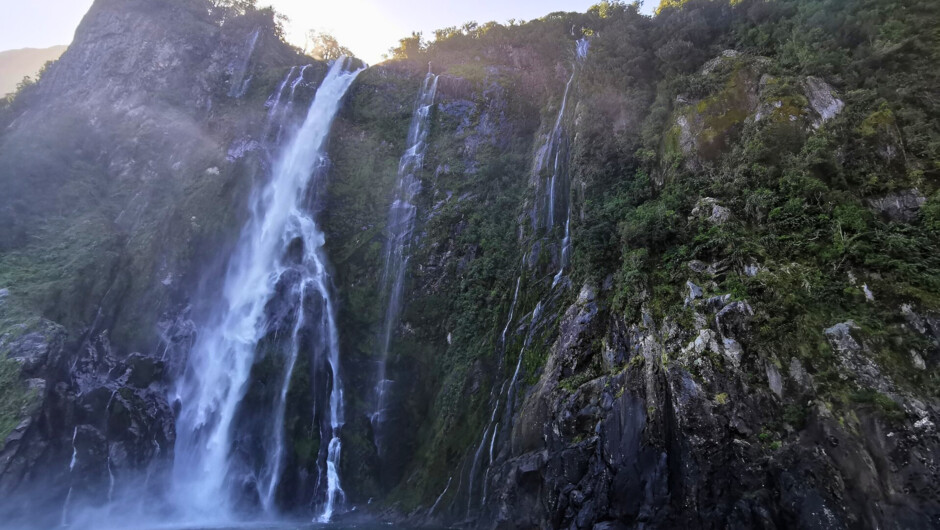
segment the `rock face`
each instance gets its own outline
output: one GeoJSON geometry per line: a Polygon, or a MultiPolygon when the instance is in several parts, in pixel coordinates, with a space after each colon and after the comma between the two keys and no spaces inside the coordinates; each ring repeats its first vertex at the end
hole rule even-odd
{"type": "Polygon", "coordinates": [[[704,82],[718,79],[724,83],[721,89],[697,101],[682,96],[675,120],[675,128],[670,139],[674,144],[670,147],[679,149],[685,156],[688,167],[698,169],[705,163],[713,161],[731,145],[747,124],[768,121],[793,127],[800,132],[817,129],[837,116],[845,105],[830,85],[821,79],[811,76],[799,79],[777,78],[766,73],[771,63],[767,58],[750,56],[726,49],[721,55],[706,63],[696,76],[704,82]]]}
{"type": "MultiPolygon", "coordinates": [[[[526,397],[512,432],[511,452],[487,477],[494,505],[485,507],[478,523],[483,528],[576,528],[681,527],[778,528],[931,527],[940,507],[930,497],[928,484],[938,478],[929,462],[909,458],[916,454],[935,454],[940,446],[930,430],[913,409],[903,428],[890,427],[875,415],[862,412],[851,428],[841,426],[825,404],[812,399],[811,383],[795,358],[787,382],[776,368],[768,364],[769,381],[762,384],[749,383],[744,370],[758,361],[752,356],[736,358],[707,355],[721,348],[714,339],[717,335],[746,344],[754,337],[745,319],[731,324],[729,315],[749,315],[746,302],[737,302],[721,308],[726,323],[701,331],[700,337],[684,349],[681,342],[689,334],[668,321],[657,327],[634,327],[627,337],[611,335],[609,341],[623,341],[614,347],[630,352],[614,375],[601,375],[570,392],[561,387],[572,371],[562,368],[584,357],[589,337],[605,327],[595,307],[577,304],[570,307],[561,321],[559,335],[542,376],[526,397]],[[801,436],[781,444],[760,427],[779,420],[773,403],[783,397],[809,399],[801,436]],[[895,484],[912,482],[920,485],[914,498],[899,494],[895,484]],[[679,362],[666,367],[662,360],[678,356],[679,362]]],[[[862,346],[852,337],[853,323],[844,323],[825,330],[835,349],[846,354],[862,352],[862,346]]],[[[935,417],[936,409],[923,417],[935,417]]]]}
{"type": "Polygon", "coordinates": [[[920,210],[926,202],[926,198],[916,189],[910,189],[887,195],[880,198],[869,200],[870,207],[890,220],[897,222],[910,222],[916,220],[919,214],[920,210]]]}
{"type": "MultiPolygon", "coordinates": [[[[220,22],[223,14],[205,2],[97,0],[77,31],[75,40],[60,60],[49,67],[38,84],[24,91],[3,118],[0,151],[0,184],[10,192],[0,196],[0,254],[4,284],[0,296],[0,363],[15,363],[26,405],[16,412],[15,428],[0,444],[0,513],[10,524],[50,527],[69,522],[69,506],[99,507],[111,501],[152,508],[165,493],[175,437],[175,415],[166,398],[196,334],[190,303],[202,285],[212,291],[213,268],[223,266],[218,255],[237,233],[246,194],[265,158],[259,147],[266,115],[264,103],[291,66],[308,62],[278,39],[271,16],[259,11],[220,22]],[[253,137],[256,148],[230,160],[229,146],[253,137]],[[52,153],[69,153],[58,160],[52,153]]],[[[309,97],[305,83],[297,93],[309,97]]],[[[311,82],[318,68],[309,68],[311,82]]]]}
{"type": "Polygon", "coordinates": [[[112,351],[106,334],[90,338],[74,352],[66,345],[66,332],[62,327],[44,320],[27,333],[8,342],[0,339],[0,346],[7,356],[18,363],[33,395],[33,403],[27,415],[7,438],[0,452],[0,490],[6,499],[16,499],[15,503],[3,503],[2,511],[6,520],[54,525],[61,522],[62,513],[55,508],[65,506],[67,496],[77,504],[101,505],[111,500],[116,487],[120,492],[139,485],[135,483],[147,470],[154,481],[143,489],[152,496],[163,490],[160,475],[172,458],[172,449],[175,438],[174,415],[166,399],[167,389],[163,382],[165,365],[161,360],[136,353],[119,360],[112,351]]]}

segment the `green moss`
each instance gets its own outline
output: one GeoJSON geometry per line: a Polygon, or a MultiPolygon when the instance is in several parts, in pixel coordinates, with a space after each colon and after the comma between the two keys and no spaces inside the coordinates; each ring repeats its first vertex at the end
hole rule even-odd
{"type": "Polygon", "coordinates": [[[863,136],[867,138],[873,137],[887,129],[895,125],[895,119],[894,114],[890,108],[886,105],[882,105],[879,109],[868,115],[861,123],[858,128],[858,132],[863,136]]]}
{"type": "Polygon", "coordinates": [[[584,384],[592,380],[597,376],[589,370],[571,376],[562,380],[560,383],[561,387],[570,393],[572,393],[584,384]]]}
{"type": "Polygon", "coordinates": [[[478,61],[472,61],[454,65],[448,68],[445,74],[469,81],[477,90],[482,87],[487,78],[487,67],[485,63],[478,61]]]}
{"type": "Polygon", "coordinates": [[[899,421],[904,419],[905,415],[900,405],[894,400],[888,396],[874,390],[864,389],[855,392],[849,395],[849,399],[852,403],[871,406],[885,417],[894,421],[899,421]]]}
{"type": "Polygon", "coordinates": [[[20,367],[18,363],[5,357],[4,353],[0,351],[0,450],[2,450],[7,437],[31,411],[30,410],[37,401],[36,393],[28,389],[20,376],[20,367]]]}

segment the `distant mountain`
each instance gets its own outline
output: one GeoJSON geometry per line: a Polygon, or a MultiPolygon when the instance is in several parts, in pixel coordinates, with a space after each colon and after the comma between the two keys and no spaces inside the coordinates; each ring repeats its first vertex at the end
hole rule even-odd
{"type": "Polygon", "coordinates": [[[33,76],[38,73],[44,64],[49,61],[58,59],[68,47],[64,45],[42,49],[28,48],[0,52],[0,96],[15,91],[18,83],[26,76],[33,76]]]}

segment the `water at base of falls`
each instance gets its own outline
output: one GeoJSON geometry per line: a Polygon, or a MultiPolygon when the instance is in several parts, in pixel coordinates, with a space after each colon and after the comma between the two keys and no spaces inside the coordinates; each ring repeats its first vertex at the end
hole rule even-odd
{"type": "MultiPolygon", "coordinates": [[[[328,530],[418,530],[417,527],[395,525],[367,519],[324,524],[299,521],[292,522],[288,521],[282,521],[269,523],[259,522],[239,524],[217,525],[191,525],[169,526],[133,526],[138,530],[315,530],[319,529],[328,530]]],[[[428,530],[429,527],[422,526],[420,530],[428,530]]]]}
{"type": "MultiPolygon", "coordinates": [[[[346,71],[344,58],[334,63],[319,88],[301,127],[285,133],[286,143],[275,152],[269,181],[255,194],[250,217],[228,266],[220,299],[216,302],[193,348],[184,375],[178,382],[174,398],[180,402],[171,490],[172,501],[184,521],[235,521],[238,497],[250,489],[266,517],[276,516],[277,490],[285,465],[285,413],[288,389],[298,357],[308,357],[316,378],[311,385],[330,388],[328,403],[318,400],[309,415],[319,418],[320,439],[332,441],[319,473],[326,476],[320,520],[329,522],[343,496],[337,471],[341,442],[338,434],[344,421],[338,342],[328,269],[322,250],[324,237],[308,208],[325,158],[324,146],[341,101],[360,70],[346,71]],[[254,364],[265,355],[281,355],[283,368],[269,411],[252,411],[267,424],[242,426],[238,425],[254,364]],[[293,335],[278,350],[259,353],[259,341],[283,328],[270,329],[269,304],[284,305],[285,334],[293,335]],[[253,437],[260,454],[246,456],[244,438],[253,437]]],[[[279,88],[270,117],[291,114],[277,105],[292,106],[294,89],[303,81],[303,71],[291,84],[291,98],[284,102],[283,94],[294,68],[279,88]]],[[[231,527],[227,525],[190,526],[194,528],[231,527]]]]}

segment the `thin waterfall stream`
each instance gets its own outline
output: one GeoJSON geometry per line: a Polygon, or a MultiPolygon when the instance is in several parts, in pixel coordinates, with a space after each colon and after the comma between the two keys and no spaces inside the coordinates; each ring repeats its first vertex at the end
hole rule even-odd
{"type": "Polygon", "coordinates": [[[423,166],[429,131],[430,117],[438,86],[438,77],[431,72],[430,67],[418,95],[408,134],[407,148],[399,163],[395,196],[389,210],[384,266],[382,278],[382,290],[386,298],[386,309],[379,342],[378,365],[375,389],[375,404],[371,419],[373,427],[376,447],[381,457],[383,453],[384,422],[388,421],[387,404],[390,382],[387,378],[387,360],[392,337],[400,316],[404,283],[417,211],[414,201],[421,188],[421,182],[417,175],[423,166]]]}
{"type": "MultiPolygon", "coordinates": [[[[559,185],[565,186],[564,205],[565,212],[564,235],[560,242],[559,269],[553,276],[551,287],[555,288],[561,281],[570,258],[572,203],[565,121],[570,96],[582,63],[587,56],[590,45],[588,38],[581,38],[576,42],[575,55],[571,74],[566,84],[559,109],[552,128],[545,141],[536,151],[532,174],[538,179],[535,195],[542,195],[534,201],[530,216],[533,230],[537,233],[541,227],[551,237],[555,224],[557,202],[556,189],[559,185]],[[541,178],[549,160],[553,162],[543,193],[541,178]],[[539,204],[545,205],[544,217],[539,214],[539,204]]],[[[512,418],[516,391],[525,353],[530,346],[544,309],[544,301],[539,299],[531,314],[531,319],[517,359],[515,369],[506,389],[505,379],[495,397],[496,403],[489,421],[486,426],[474,457],[470,474],[467,517],[471,516],[474,499],[474,486],[484,446],[489,440],[489,458],[482,475],[482,494],[480,498],[480,507],[486,503],[489,471],[494,462],[496,441],[500,425],[497,415],[504,389],[506,393],[504,419],[512,418]]],[[[505,356],[507,334],[512,324],[523,278],[521,274],[517,279],[506,323],[500,337],[500,355],[501,363],[505,356]]],[[[523,258],[523,275],[525,271],[528,252],[523,258]]]]}

